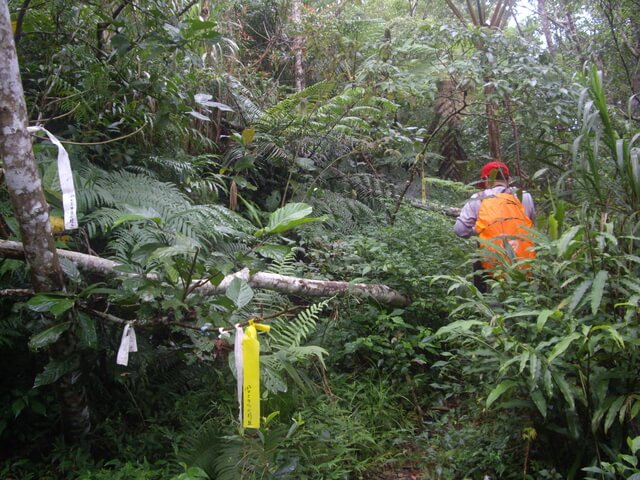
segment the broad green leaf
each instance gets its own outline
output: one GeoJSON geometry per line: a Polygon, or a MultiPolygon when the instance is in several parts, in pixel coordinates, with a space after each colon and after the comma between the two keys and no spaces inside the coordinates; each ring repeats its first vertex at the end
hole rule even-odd
{"type": "Polygon", "coordinates": [[[553,392],[553,387],[552,376],[551,372],[549,368],[544,368],[543,380],[544,390],[545,393],[548,398],[552,398],[553,392]]]}
{"type": "Polygon", "coordinates": [[[561,374],[556,372],[552,372],[552,376],[554,381],[558,387],[566,402],[570,410],[575,410],[575,399],[573,393],[569,384],[566,380],[561,374]]]}
{"type": "Polygon", "coordinates": [[[591,292],[591,308],[592,314],[596,314],[600,306],[604,290],[604,288],[608,278],[608,272],[605,270],[600,270],[593,281],[593,284],[591,292]]]}
{"type": "Polygon", "coordinates": [[[234,278],[229,285],[226,291],[226,297],[233,301],[237,308],[241,308],[245,306],[250,302],[253,297],[253,291],[249,285],[243,280],[238,278],[234,278]]]}
{"type": "Polygon", "coordinates": [[[61,334],[68,330],[71,324],[71,321],[65,321],[57,324],[31,337],[29,344],[30,349],[37,351],[38,349],[46,347],[57,341],[61,334]]]}
{"type": "Polygon", "coordinates": [[[83,312],[79,312],[78,317],[78,338],[81,346],[87,348],[96,348],[98,345],[97,333],[95,320],[91,317],[83,312]]]}
{"type": "Polygon", "coordinates": [[[607,412],[605,419],[604,425],[604,429],[605,435],[613,423],[618,414],[620,409],[625,401],[625,396],[618,396],[612,403],[607,412]]]}
{"type": "Polygon", "coordinates": [[[119,54],[126,53],[129,48],[131,44],[128,38],[121,34],[115,34],[111,39],[112,46],[119,54]]]}
{"type": "Polygon", "coordinates": [[[537,329],[538,333],[542,331],[550,315],[551,316],[554,312],[554,311],[547,309],[545,309],[540,312],[538,316],[536,324],[537,329]]]}
{"type": "MultiPolygon", "coordinates": [[[[638,464],[638,459],[639,458],[634,455],[621,454],[619,458],[628,464],[636,468],[638,464]]],[[[635,473],[636,478],[640,478],[640,473],[635,473]]],[[[629,477],[628,476],[626,480],[633,480],[633,476],[629,477]]]]}
{"type": "Polygon", "coordinates": [[[242,132],[242,136],[243,144],[247,145],[251,144],[255,136],[256,130],[252,127],[247,127],[249,128],[245,128],[242,132]]]}
{"type": "Polygon", "coordinates": [[[573,312],[576,308],[584,296],[586,292],[592,284],[592,279],[587,279],[582,282],[576,289],[572,295],[570,300],[568,309],[569,313],[573,312]]]}
{"type": "Polygon", "coordinates": [[[51,384],[67,373],[79,368],[79,359],[76,355],[72,357],[68,357],[61,359],[51,360],[45,367],[44,371],[37,375],[34,382],[33,388],[51,384]]]}
{"type": "Polygon", "coordinates": [[[476,320],[461,320],[459,321],[453,322],[445,326],[440,328],[435,334],[435,336],[439,336],[456,332],[465,332],[470,330],[474,326],[483,326],[487,323],[476,320]]]}
{"type": "Polygon", "coordinates": [[[519,373],[523,372],[526,366],[526,364],[530,357],[531,353],[529,351],[525,351],[520,355],[520,360],[519,373]]]}
{"type": "Polygon", "coordinates": [[[579,226],[574,226],[562,235],[562,236],[558,242],[558,256],[563,256],[567,250],[571,242],[578,232],[580,231],[581,227],[579,226]]]}
{"type": "Polygon", "coordinates": [[[312,211],[312,207],[303,203],[290,203],[272,213],[269,218],[268,224],[266,227],[255,232],[256,236],[268,234],[282,233],[305,223],[324,220],[324,217],[314,218],[307,217],[312,211]]]}
{"type": "Polygon", "coordinates": [[[532,400],[536,406],[543,417],[546,418],[547,414],[547,403],[542,393],[538,388],[530,392],[530,396],[532,400]]]}
{"type": "Polygon", "coordinates": [[[210,118],[203,114],[193,110],[188,112],[186,112],[190,115],[199,120],[204,121],[210,121],[210,118]]]}
{"type": "Polygon", "coordinates": [[[535,383],[538,379],[541,367],[540,362],[538,357],[535,353],[531,353],[529,361],[529,372],[531,381],[535,383]]]}
{"type": "Polygon", "coordinates": [[[598,331],[604,331],[608,333],[616,343],[620,349],[624,349],[624,339],[616,329],[611,325],[604,324],[595,326],[590,329],[590,333],[598,331]]]}
{"type": "Polygon", "coordinates": [[[628,438],[627,443],[629,447],[631,452],[635,455],[640,449],[640,436],[636,436],[638,437],[632,438],[634,439],[628,438]]]}
{"type": "Polygon", "coordinates": [[[506,392],[517,384],[517,382],[510,380],[505,380],[499,384],[492,390],[487,398],[486,403],[486,408],[488,408],[501,396],[506,392]]]}
{"type": "Polygon", "coordinates": [[[312,171],[316,169],[314,161],[312,159],[303,157],[299,157],[295,159],[296,164],[302,168],[303,169],[308,171],[312,171]]]}
{"type": "Polygon", "coordinates": [[[193,245],[182,244],[172,245],[173,246],[157,248],[149,257],[149,261],[157,259],[164,259],[171,258],[177,256],[190,256],[194,255],[197,251],[197,247],[193,245]]]}
{"type": "Polygon", "coordinates": [[[575,332],[570,335],[565,337],[557,343],[551,352],[548,357],[548,363],[552,363],[554,359],[560,355],[565,352],[572,342],[580,338],[581,336],[579,333],[575,332]]]}
{"type": "Polygon", "coordinates": [[[42,313],[48,312],[57,317],[73,307],[75,303],[75,300],[65,295],[45,294],[37,294],[28,301],[27,305],[30,310],[42,313]]]}

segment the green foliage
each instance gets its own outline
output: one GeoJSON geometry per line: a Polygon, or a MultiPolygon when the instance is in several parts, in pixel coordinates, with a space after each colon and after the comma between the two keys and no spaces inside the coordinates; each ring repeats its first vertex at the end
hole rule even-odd
{"type": "MultiPolygon", "coordinates": [[[[57,239],[59,246],[114,258],[124,273],[150,273],[146,278],[127,276],[102,284],[63,261],[68,293],[42,293],[28,300],[0,298],[0,351],[3,361],[0,419],[0,441],[14,453],[0,473],[18,478],[327,478],[368,477],[419,462],[427,478],[481,477],[538,478],[576,477],[581,467],[602,478],[637,474],[637,429],[640,407],[638,372],[638,209],[639,201],[637,103],[630,99],[637,29],[632,2],[547,2],[558,51],[541,46],[534,22],[500,30],[449,25],[455,20],[444,2],[317,2],[304,5],[302,22],[291,22],[288,2],[210,2],[210,12],[187,0],[83,4],[60,0],[39,3],[11,1],[12,18],[23,21],[18,47],[31,120],[83,145],[70,145],[83,230],[57,239]],[[543,233],[536,234],[538,258],[527,273],[506,267],[483,296],[464,277],[472,244],[455,238],[440,206],[461,206],[471,189],[424,175],[441,168],[442,150],[454,139],[462,147],[452,161],[461,178],[472,178],[486,155],[486,104],[495,105],[505,159],[530,187],[545,181],[549,197],[537,196],[543,233]],[[406,310],[392,310],[354,299],[308,302],[254,289],[236,278],[223,296],[200,295],[198,286],[245,267],[289,275],[388,284],[413,298],[406,310]],[[272,333],[262,336],[266,418],[260,432],[237,431],[233,379],[227,368],[228,342],[209,333],[261,315],[272,319],[272,333]],[[70,371],[85,384],[93,407],[92,454],[56,440],[59,419],[50,384],[70,371]],[[385,223],[413,167],[421,164],[429,213],[403,204],[392,227],[385,223]],[[113,362],[121,331],[97,312],[136,322],[140,347],[126,369],[113,362]],[[303,34],[307,88],[293,94],[292,41],[303,34]],[[590,58],[609,69],[605,78],[592,68],[585,89],[572,82],[573,70],[590,58]],[[450,80],[461,115],[451,115],[439,96],[442,80],[450,80]],[[48,361],[45,354],[61,337],[73,339],[75,351],[48,361]],[[453,127],[440,129],[445,116],[453,127]]],[[[59,216],[61,206],[54,151],[48,143],[34,144],[48,201],[59,216]]],[[[1,260],[0,283],[4,289],[29,286],[21,261],[1,260]]],[[[0,214],[14,238],[19,231],[4,187],[0,189],[0,214]]]]}
{"type": "MultiPolygon", "coordinates": [[[[573,156],[588,159],[586,163],[577,163],[574,173],[584,191],[576,187],[575,198],[596,194],[605,182],[621,186],[615,196],[601,196],[600,201],[571,208],[570,217],[561,212],[562,228],[555,225],[552,237],[536,234],[537,258],[526,275],[508,266],[489,280],[492,290],[481,296],[465,279],[448,277],[451,292],[463,293],[453,314],[457,320],[436,332],[455,346],[455,359],[470,378],[490,379],[491,388],[484,391],[486,408],[519,409],[535,424],[539,434],[551,437],[560,435],[565,443],[554,447],[567,466],[566,475],[574,476],[578,468],[599,460],[601,465],[588,471],[604,474],[625,471],[625,458],[617,456],[623,447],[621,440],[634,430],[640,409],[636,371],[640,356],[638,337],[638,261],[633,251],[638,238],[629,234],[635,201],[632,178],[625,178],[624,161],[616,162],[599,151],[598,142],[594,139],[573,156]],[[614,467],[602,458],[602,452],[619,463],[614,467]],[[610,209],[610,215],[599,217],[601,211],[610,209]],[[475,365],[476,358],[482,358],[482,365],[475,365]]],[[[584,118],[596,130],[598,117],[603,125],[602,137],[613,139],[617,136],[608,122],[606,106],[604,110],[584,118]]],[[[592,74],[592,95],[603,97],[598,77],[592,74]]],[[[624,139],[617,142],[624,150],[624,139]]],[[[580,146],[580,136],[574,146],[580,146]]]]}
{"type": "Polygon", "coordinates": [[[282,233],[303,224],[315,221],[321,220],[321,218],[311,218],[307,216],[312,213],[312,207],[303,203],[290,203],[285,206],[277,210],[270,215],[268,223],[266,227],[255,232],[255,236],[261,236],[267,234],[271,234],[282,233]]]}

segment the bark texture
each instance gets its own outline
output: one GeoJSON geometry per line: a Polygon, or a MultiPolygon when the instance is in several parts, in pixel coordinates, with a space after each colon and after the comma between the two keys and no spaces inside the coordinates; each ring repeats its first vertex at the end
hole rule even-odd
{"type": "Polygon", "coordinates": [[[538,14],[540,18],[541,23],[541,27],[546,41],[548,50],[552,58],[554,58],[556,52],[555,47],[551,33],[550,26],[546,4],[546,0],[538,0],[538,14]]]}
{"type": "MultiPolygon", "coordinates": [[[[35,292],[59,291],[64,290],[64,278],[59,263],[48,215],[48,205],[45,200],[32,149],[30,137],[27,131],[28,119],[7,2],[3,0],[0,4],[0,79],[0,156],[3,162],[4,174],[13,210],[20,227],[20,231],[24,244],[23,248],[25,257],[29,265],[31,279],[35,292]]],[[[68,439],[75,441],[91,429],[85,390],[76,371],[60,378],[56,386],[59,396],[65,434],[68,439]]],[[[49,350],[50,359],[59,359],[75,352],[75,340],[69,335],[63,335],[49,350]]]]}
{"type": "Polygon", "coordinates": [[[302,28],[301,15],[301,0],[292,0],[291,9],[292,7],[292,14],[291,16],[294,26],[298,32],[293,39],[294,65],[294,75],[297,92],[304,90],[305,86],[304,53],[303,55],[303,38],[299,32],[302,28]]]}
{"type": "MultiPolygon", "coordinates": [[[[409,299],[386,285],[374,284],[356,284],[340,281],[316,280],[285,276],[264,272],[250,273],[247,268],[233,274],[229,275],[217,286],[206,283],[193,291],[206,295],[224,294],[231,281],[235,278],[240,278],[246,281],[252,288],[266,289],[286,293],[317,297],[325,297],[350,294],[362,298],[371,298],[382,303],[400,306],[409,304],[409,299]]],[[[82,272],[108,278],[128,276],[136,276],[136,274],[122,272],[117,270],[118,263],[98,257],[70,251],[58,250],[58,255],[73,262],[82,272]]],[[[0,240],[0,257],[14,258],[19,259],[24,258],[24,253],[20,242],[0,240]]],[[[148,278],[156,278],[152,274],[148,278]]]]}

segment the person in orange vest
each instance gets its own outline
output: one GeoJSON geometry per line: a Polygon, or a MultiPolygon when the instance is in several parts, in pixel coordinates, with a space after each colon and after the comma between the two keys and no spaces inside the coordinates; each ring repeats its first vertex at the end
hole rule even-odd
{"type": "MultiPolygon", "coordinates": [[[[530,194],[525,191],[519,193],[517,188],[509,186],[510,176],[508,165],[498,161],[493,161],[484,165],[481,170],[481,181],[479,185],[483,190],[473,195],[461,210],[454,226],[454,231],[459,237],[468,238],[474,235],[485,241],[481,246],[488,252],[506,252],[510,258],[534,258],[533,243],[527,237],[527,229],[533,226],[536,214],[534,202],[530,194]],[[498,248],[492,248],[492,242],[498,248]]],[[[495,254],[488,255],[474,263],[474,284],[482,294],[487,291],[486,276],[485,272],[493,267],[495,262],[495,254]]]]}

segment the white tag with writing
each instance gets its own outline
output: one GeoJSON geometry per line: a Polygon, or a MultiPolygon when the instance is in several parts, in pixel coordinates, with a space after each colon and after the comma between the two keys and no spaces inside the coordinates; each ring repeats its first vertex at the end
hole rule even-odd
{"type": "Polygon", "coordinates": [[[65,230],[78,229],[77,212],[77,205],[72,173],[68,153],[58,139],[47,130],[42,127],[36,126],[26,128],[28,132],[33,133],[40,131],[46,134],[51,142],[58,148],[57,164],[63,203],[65,230]]]}

